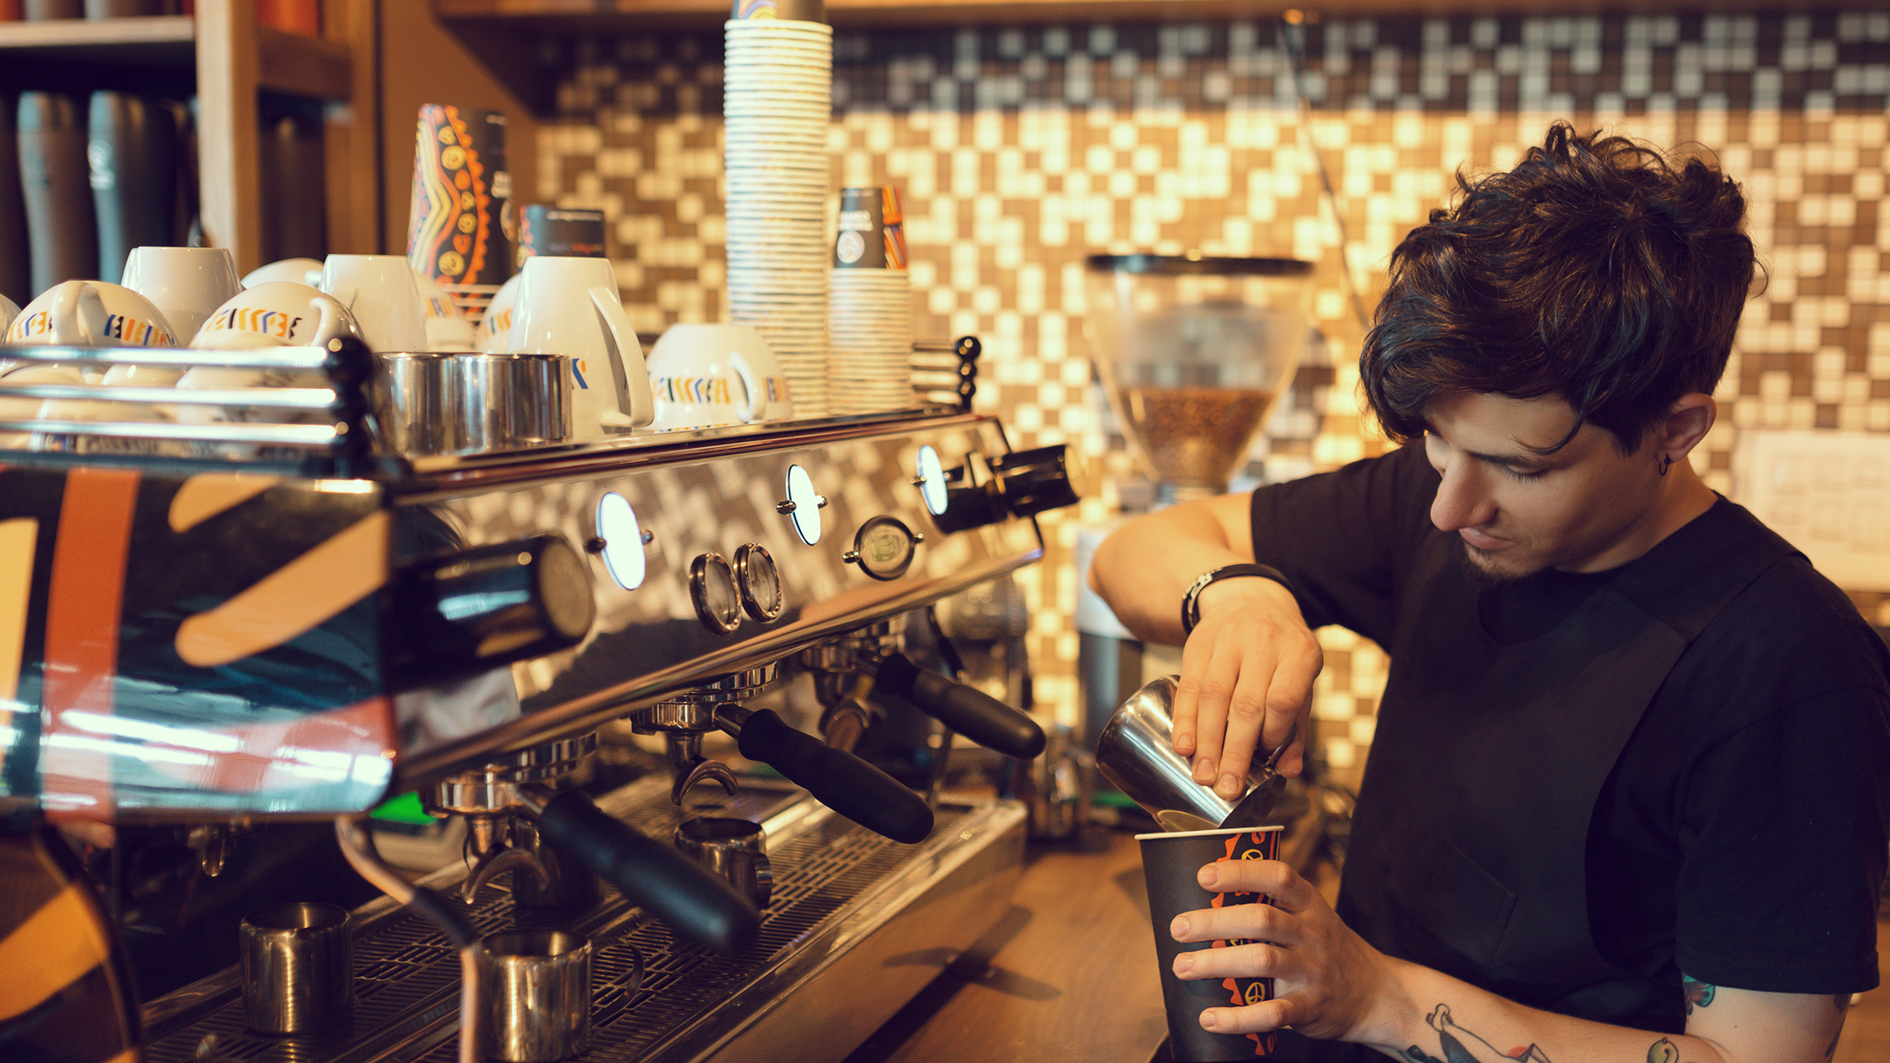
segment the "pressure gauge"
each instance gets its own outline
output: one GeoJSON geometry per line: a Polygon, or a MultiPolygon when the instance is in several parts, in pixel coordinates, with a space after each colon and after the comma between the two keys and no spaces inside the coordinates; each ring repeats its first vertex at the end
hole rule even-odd
{"type": "Polygon", "coordinates": [[[818,494],[810,476],[800,464],[791,464],[786,475],[787,500],[777,503],[777,512],[790,517],[797,535],[807,545],[817,545],[822,533],[820,509],[827,505],[827,499],[818,494]]]}
{"type": "Polygon", "coordinates": [[[749,543],[738,548],[734,556],[734,574],[743,609],[751,618],[764,623],[777,619],[784,609],[784,595],[778,570],[769,552],[759,544],[749,543]]]}
{"type": "Polygon", "coordinates": [[[876,580],[889,581],[904,575],[914,558],[917,544],[923,542],[923,536],[913,531],[898,519],[887,516],[877,516],[866,521],[856,533],[853,550],[842,555],[842,561],[857,564],[868,575],[876,580]]]}
{"type": "Polygon", "coordinates": [[[645,547],[653,538],[652,534],[641,529],[639,520],[629,501],[617,492],[607,492],[599,499],[595,514],[595,537],[587,546],[601,555],[611,579],[626,591],[640,587],[646,576],[646,560],[645,547]]]}
{"type": "Polygon", "coordinates": [[[740,595],[732,569],[727,560],[717,553],[707,552],[695,558],[691,565],[689,586],[692,601],[699,619],[710,632],[726,635],[735,631],[741,620],[740,595]]]}

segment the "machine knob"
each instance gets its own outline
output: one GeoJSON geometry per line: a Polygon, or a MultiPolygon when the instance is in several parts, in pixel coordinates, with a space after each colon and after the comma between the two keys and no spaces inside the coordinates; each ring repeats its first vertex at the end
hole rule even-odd
{"type": "Polygon", "coordinates": [[[471,676],[514,661],[532,658],[577,644],[589,633],[597,613],[588,568],[579,553],[560,535],[548,534],[456,552],[406,569],[394,580],[387,666],[392,687],[402,689],[471,676]]]}
{"type": "Polygon", "coordinates": [[[1071,505],[1078,501],[1079,495],[1066,446],[1059,444],[1023,451],[1017,451],[992,459],[991,466],[998,479],[999,492],[1007,509],[1016,517],[1027,517],[1048,510],[1071,505]]]}

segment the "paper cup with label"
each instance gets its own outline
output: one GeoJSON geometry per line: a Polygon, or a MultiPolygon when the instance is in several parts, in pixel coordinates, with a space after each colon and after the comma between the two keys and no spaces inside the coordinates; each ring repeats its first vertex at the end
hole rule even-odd
{"type": "Polygon", "coordinates": [[[565,354],[572,374],[571,403],[574,440],[594,439],[653,423],[654,403],[642,348],[624,310],[611,263],[607,259],[539,255],[528,260],[522,270],[508,348],[511,353],[565,354]]]}
{"type": "Polygon", "coordinates": [[[735,324],[680,324],[669,327],[652,348],[648,362],[658,430],[673,430],[790,419],[793,415],[786,377],[760,333],[751,326],[735,324]]]}
{"type": "Polygon", "coordinates": [[[228,248],[141,246],[132,249],[127,256],[122,281],[124,286],[147,297],[177,330],[179,338],[194,335],[212,311],[243,290],[237,275],[234,256],[228,248]]]}
{"type": "Polygon", "coordinates": [[[47,289],[20,311],[6,331],[7,344],[94,347],[177,347],[176,333],[161,311],[146,297],[121,285],[101,281],[69,280],[47,289]]]}
{"type": "Polygon", "coordinates": [[[428,341],[423,302],[406,257],[389,255],[330,255],[325,259],[320,288],[336,299],[352,314],[362,339],[372,351],[412,352],[426,350],[428,341]]]}
{"type": "Polygon", "coordinates": [[[1271,978],[1180,979],[1172,972],[1175,959],[1180,953],[1247,944],[1243,941],[1175,942],[1168,929],[1175,917],[1186,912],[1237,904],[1268,903],[1267,896],[1249,893],[1214,893],[1199,886],[1197,875],[1202,866],[1219,861],[1276,859],[1283,827],[1272,827],[1138,834],[1170,1039],[1171,1058],[1180,1063],[1215,1063],[1269,1056],[1275,1048],[1273,1034],[1219,1034],[1201,1028],[1199,1016],[1207,1008],[1243,1006],[1272,998],[1273,987],[1271,978]]]}
{"type": "Polygon", "coordinates": [[[842,188],[832,266],[837,269],[882,269],[902,271],[907,270],[907,254],[903,225],[903,208],[899,189],[883,186],[842,188]]]}
{"type": "Polygon", "coordinates": [[[261,283],[234,296],[214,310],[189,343],[196,349],[241,350],[282,346],[319,346],[342,336],[360,336],[351,314],[339,300],[305,284],[287,281],[261,283]]]}

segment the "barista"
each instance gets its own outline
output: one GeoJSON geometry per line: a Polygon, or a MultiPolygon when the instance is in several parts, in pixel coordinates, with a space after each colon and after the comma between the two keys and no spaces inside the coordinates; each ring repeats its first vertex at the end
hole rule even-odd
{"type": "Polygon", "coordinates": [[[1717,418],[1713,399],[1755,267],[1740,188],[1709,165],[1555,124],[1514,170],[1473,180],[1400,245],[1360,362],[1368,403],[1400,450],[1319,476],[1166,509],[1129,522],[1097,551],[1090,581],[1138,637],[1185,644],[1173,733],[1198,782],[1236,798],[1255,750],[1290,740],[1282,767],[1299,772],[1320,652],[1311,629],[1338,623],[1380,643],[1392,658],[1336,911],[1282,862],[1224,863],[1201,869],[1203,887],[1265,892],[1275,903],[1186,913],[1169,928],[1178,940],[1245,939],[1254,943],[1182,954],[1180,977],[1273,976],[1275,1000],[1203,1011],[1201,1024],[1222,1033],[1293,1028],[1283,1054],[1314,1059],[1498,1060],[1771,1063],[1830,1058],[1850,994],[1876,986],[1875,919],[1890,840],[1890,653],[1848,600],[1781,539],[1701,482],[1687,459],[1717,418]]]}

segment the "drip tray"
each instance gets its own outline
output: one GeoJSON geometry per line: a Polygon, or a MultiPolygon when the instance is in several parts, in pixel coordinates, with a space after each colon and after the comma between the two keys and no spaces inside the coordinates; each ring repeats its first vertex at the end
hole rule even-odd
{"type": "MultiPolygon", "coordinates": [[[[483,888],[465,914],[482,933],[524,926],[554,926],[583,932],[593,940],[592,1044],[581,1060],[615,1063],[674,1063],[712,1059],[720,1063],[777,1063],[789,1045],[796,1060],[842,1059],[1003,916],[1023,867],[1026,810],[1017,802],[946,796],[936,811],[936,827],[926,842],[905,846],[849,822],[794,787],[745,779],[743,791],[708,812],[760,820],[765,828],[776,882],[756,943],[738,954],[723,955],[675,940],[668,928],[606,888],[604,902],[585,913],[543,913],[514,906],[510,892],[498,883],[483,888]]],[[[153,1002],[144,1008],[145,1063],[454,1063],[458,1058],[459,954],[433,924],[381,898],[355,911],[353,1015],[318,1035],[270,1036],[244,1030],[239,970],[231,968],[153,1002]]],[[[599,799],[599,806],[655,838],[668,838],[680,819],[667,778],[652,775],[599,799]]],[[[466,868],[458,863],[423,879],[424,886],[456,895],[466,868]]]]}

